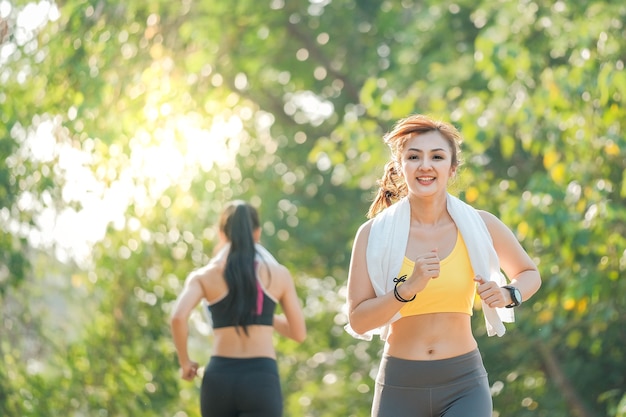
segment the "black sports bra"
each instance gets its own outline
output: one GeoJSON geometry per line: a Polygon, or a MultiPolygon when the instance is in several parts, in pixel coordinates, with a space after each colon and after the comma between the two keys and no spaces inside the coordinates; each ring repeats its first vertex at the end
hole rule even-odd
{"type": "MultiPolygon", "coordinates": [[[[273,326],[273,318],[276,306],[276,301],[267,294],[257,279],[257,293],[256,308],[250,323],[246,323],[246,325],[260,325],[273,326]]],[[[228,315],[225,306],[228,304],[224,302],[232,296],[230,292],[224,298],[212,304],[208,304],[208,309],[211,315],[213,328],[220,328],[238,326],[233,320],[233,317],[228,315]]]]}

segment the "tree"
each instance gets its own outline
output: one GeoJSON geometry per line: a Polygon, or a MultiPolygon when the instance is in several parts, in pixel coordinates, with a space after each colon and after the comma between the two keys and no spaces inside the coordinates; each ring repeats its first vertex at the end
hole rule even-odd
{"type": "MultiPolygon", "coordinates": [[[[261,208],[265,245],[294,272],[305,307],[311,342],[299,347],[278,340],[287,416],[363,415],[368,411],[381,344],[355,341],[342,330],[346,318],[342,308],[352,237],[362,221],[388,153],[380,139],[396,120],[414,112],[428,113],[455,122],[465,137],[466,164],[454,192],[468,202],[500,215],[536,259],[545,281],[540,293],[518,312],[518,322],[503,339],[486,338],[480,319],[475,323],[499,415],[624,415],[624,329],[624,238],[626,189],[624,143],[624,6],[617,2],[412,1],[254,2],[82,2],[70,0],[58,5],[44,3],[0,4],[0,147],[5,164],[0,165],[0,249],[0,307],[3,313],[0,377],[0,414],[38,417],[52,413],[88,415],[174,415],[179,411],[198,416],[196,386],[179,381],[167,324],[168,311],[186,273],[208,260],[215,237],[213,224],[224,201],[245,197],[261,208]],[[82,228],[97,226],[84,246],[92,247],[91,257],[58,243],[51,251],[45,231],[45,216],[68,214],[84,219],[82,228]],[[43,313],[36,305],[57,305],[44,295],[52,289],[63,308],[43,313]],[[105,207],[99,218],[87,216],[97,206],[105,207]],[[42,16],[27,24],[24,16],[42,16]]],[[[193,350],[205,356],[210,340],[199,312],[193,350]]]]}

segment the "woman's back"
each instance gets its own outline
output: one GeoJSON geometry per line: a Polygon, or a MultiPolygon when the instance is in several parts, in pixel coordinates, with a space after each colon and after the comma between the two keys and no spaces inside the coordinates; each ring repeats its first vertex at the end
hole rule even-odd
{"type": "Polygon", "coordinates": [[[273,325],[272,317],[274,313],[273,307],[285,299],[285,293],[291,281],[291,276],[284,266],[277,264],[269,264],[259,259],[257,269],[258,291],[262,291],[257,296],[261,308],[257,313],[262,314],[264,323],[248,325],[246,334],[242,328],[228,322],[230,317],[223,317],[223,309],[221,305],[229,296],[229,289],[224,276],[224,270],[227,258],[218,256],[201,272],[199,277],[203,290],[205,300],[207,300],[214,323],[220,323],[219,327],[214,325],[214,335],[213,354],[218,356],[242,358],[251,357],[276,357],[273,345],[273,325]],[[270,319],[269,323],[266,322],[268,314],[270,319]],[[271,309],[271,311],[266,311],[262,309],[271,309]]]}
{"type": "Polygon", "coordinates": [[[214,339],[212,355],[203,373],[200,400],[202,417],[216,417],[244,415],[254,415],[260,417],[276,417],[282,415],[282,394],[273,341],[273,331],[300,343],[306,338],[306,328],[300,304],[291,275],[287,269],[276,261],[271,254],[258,243],[261,232],[258,214],[255,208],[242,201],[235,201],[227,205],[220,218],[219,233],[220,242],[217,253],[208,265],[192,272],[186,279],[183,289],[177,298],[170,320],[173,338],[183,379],[192,380],[197,374],[198,364],[189,357],[187,343],[189,334],[188,321],[193,310],[204,300],[211,305],[214,322],[214,339]],[[277,303],[285,314],[274,314],[277,303]]]}

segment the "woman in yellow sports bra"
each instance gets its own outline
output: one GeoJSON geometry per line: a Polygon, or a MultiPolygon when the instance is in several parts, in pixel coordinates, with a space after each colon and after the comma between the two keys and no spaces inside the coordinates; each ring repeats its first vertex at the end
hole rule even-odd
{"type": "Polygon", "coordinates": [[[452,125],[421,115],[413,115],[399,121],[383,139],[392,152],[392,160],[386,165],[377,195],[368,212],[369,220],[359,228],[354,242],[348,281],[349,332],[356,337],[368,338],[377,333],[386,341],[377,379],[371,415],[375,417],[408,417],[459,416],[488,417],[492,416],[492,403],[487,376],[471,327],[471,317],[476,293],[480,297],[489,334],[501,336],[505,331],[503,323],[513,321],[512,309],[531,297],[540,287],[541,279],[536,266],[510,230],[494,215],[471,207],[448,193],[447,186],[460,164],[460,134],[452,125]]]}

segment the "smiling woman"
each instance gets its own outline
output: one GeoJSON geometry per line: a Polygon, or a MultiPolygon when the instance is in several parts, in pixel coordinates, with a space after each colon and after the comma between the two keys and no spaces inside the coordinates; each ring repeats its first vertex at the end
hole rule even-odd
{"type": "Polygon", "coordinates": [[[459,164],[460,132],[452,125],[417,114],[400,120],[384,138],[392,154],[369,212],[370,219],[360,227],[355,238],[348,280],[348,300],[349,324],[346,329],[355,337],[368,339],[377,333],[386,342],[376,382],[371,416],[428,416],[445,414],[449,416],[491,416],[493,410],[488,377],[471,327],[474,299],[479,295],[488,334],[502,336],[505,332],[504,322],[513,322],[512,308],[520,305],[538,291],[541,281],[537,267],[505,224],[488,212],[477,210],[448,193],[447,187],[459,164]],[[423,379],[415,376],[430,375],[423,379]]]}

